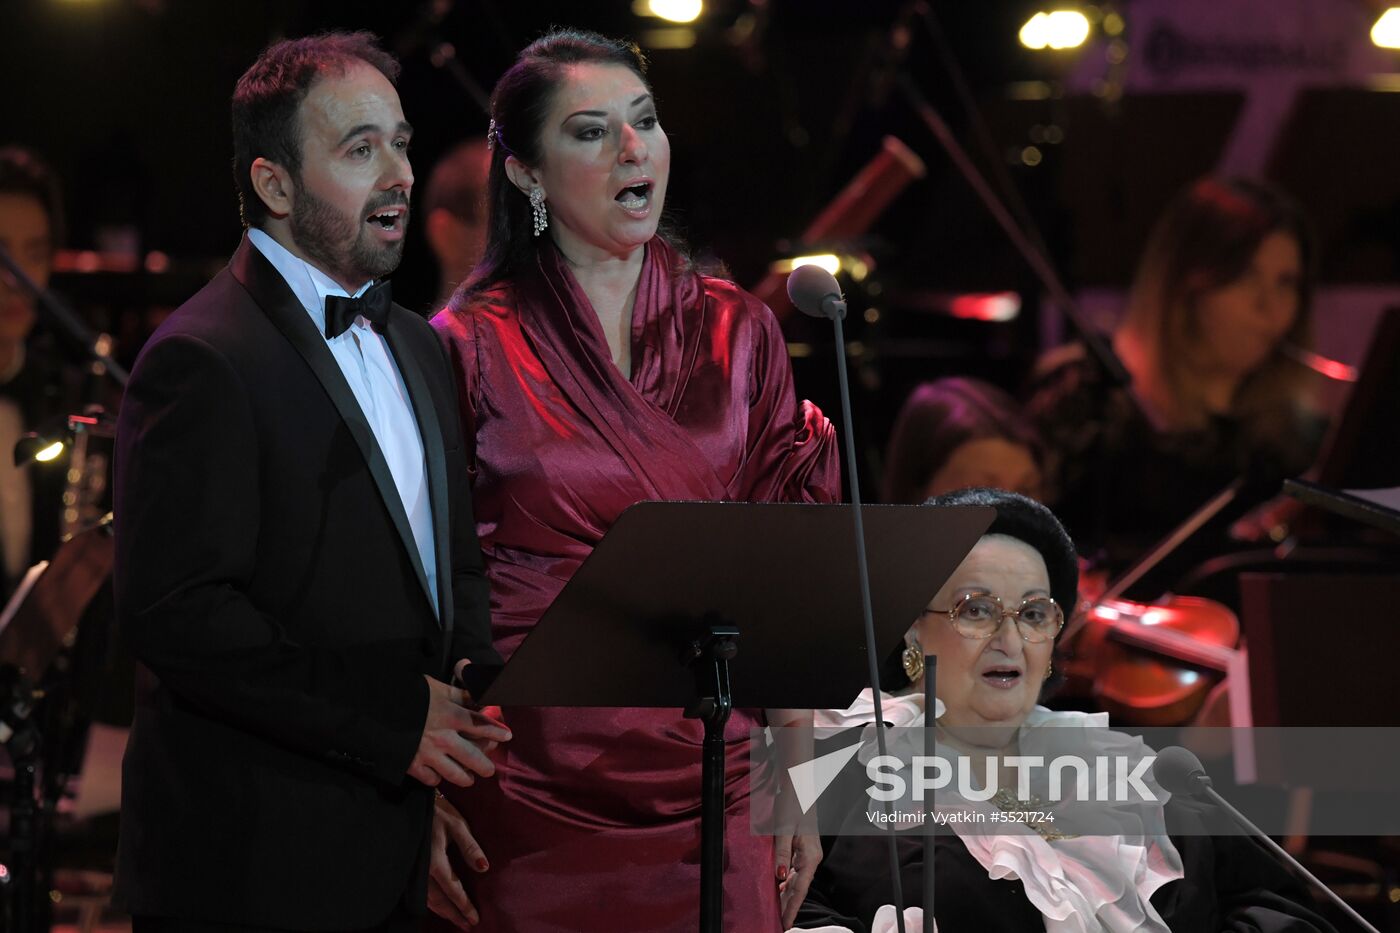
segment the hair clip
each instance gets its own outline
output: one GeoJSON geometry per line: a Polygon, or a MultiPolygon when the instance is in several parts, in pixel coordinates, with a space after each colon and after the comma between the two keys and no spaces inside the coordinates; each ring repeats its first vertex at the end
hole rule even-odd
{"type": "Polygon", "coordinates": [[[498,132],[495,120],[492,117],[489,122],[488,130],[487,143],[488,149],[494,149],[498,132]]]}

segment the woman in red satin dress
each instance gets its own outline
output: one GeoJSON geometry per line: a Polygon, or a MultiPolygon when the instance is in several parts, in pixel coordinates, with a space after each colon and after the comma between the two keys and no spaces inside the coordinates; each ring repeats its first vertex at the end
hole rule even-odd
{"type": "MultiPolygon", "coordinates": [[[[477,520],[491,584],[494,641],[507,659],[624,508],[644,500],[833,501],[840,492],[832,425],[812,405],[796,401],[783,337],[769,308],[730,282],[702,275],[657,229],[668,182],[670,153],[636,48],[589,33],[557,30],[527,48],[493,91],[489,246],[483,263],[435,319],[458,376],[477,520]]],[[[451,837],[462,852],[461,890],[436,853],[429,905],[442,916],[489,931],[692,931],[698,922],[701,724],[676,710],[511,708],[502,713],[515,738],[499,751],[497,775],[439,801],[438,840],[451,837]]],[[[774,839],[752,835],[749,824],[748,734],[756,725],[802,719],[795,710],[736,710],[728,725],[726,930],[774,933],[793,915],[821,856],[816,838],[774,839]]]]}

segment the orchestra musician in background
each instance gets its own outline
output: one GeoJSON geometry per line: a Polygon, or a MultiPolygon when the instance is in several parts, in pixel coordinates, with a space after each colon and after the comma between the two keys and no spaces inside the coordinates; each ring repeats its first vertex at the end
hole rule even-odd
{"type": "Polygon", "coordinates": [[[486,247],[487,233],[486,183],[490,162],[490,151],[484,138],[476,137],[460,143],[440,159],[429,174],[420,208],[424,216],[425,234],[439,270],[439,299],[434,308],[442,307],[459,284],[464,281],[481,258],[486,247]]]}
{"type": "Polygon", "coordinates": [[[907,398],[896,419],[887,448],[881,501],[899,504],[918,504],[935,495],[973,486],[1006,489],[1036,499],[1042,498],[1042,446],[1037,432],[1010,394],[984,381],[963,377],[949,377],[919,385],[907,398]]]}
{"type": "MultiPolygon", "coordinates": [[[[5,271],[0,269],[0,606],[29,566],[52,556],[59,543],[66,456],[58,462],[15,465],[12,454],[16,443],[27,430],[61,430],[64,416],[81,411],[81,371],[65,363],[53,334],[40,326],[34,297],[5,271]]],[[[0,147],[0,244],[38,287],[47,288],[64,227],[64,214],[58,177],[35,152],[16,146],[0,147]]]]}
{"type": "MultiPolygon", "coordinates": [[[[1238,477],[1249,480],[1236,506],[1239,512],[1277,493],[1280,480],[1309,466],[1320,444],[1324,423],[1313,402],[1317,376],[1289,356],[1291,348],[1309,348],[1316,259],[1313,238],[1300,208],[1284,194],[1255,180],[1206,178],[1190,186],[1171,202],[1155,226],[1139,264],[1124,316],[1111,341],[1131,377],[1133,390],[1149,412],[1146,418],[1125,391],[1108,387],[1078,343],[1050,352],[1037,368],[1027,409],[1046,442],[1048,498],[1087,555],[1101,555],[1112,573],[1122,569],[1238,477]]],[[[1210,556],[1228,542],[1196,542],[1210,556]]]]}

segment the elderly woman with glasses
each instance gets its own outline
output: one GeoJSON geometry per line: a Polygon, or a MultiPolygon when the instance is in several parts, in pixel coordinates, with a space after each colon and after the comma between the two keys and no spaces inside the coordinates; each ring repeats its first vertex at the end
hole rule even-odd
{"type": "MultiPolygon", "coordinates": [[[[896,662],[882,699],[883,719],[892,726],[925,726],[923,655],[937,656],[935,735],[941,757],[967,756],[977,785],[990,778],[983,811],[1028,812],[1043,808],[1018,785],[1016,769],[995,769],[1011,755],[1035,755],[1064,745],[1072,731],[1140,760],[1148,751],[1139,740],[1104,729],[1046,730],[1048,726],[1105,727],[1107,715],[1052,711],[1037,704],[1052,667],[1055,640],[1076,597],[1077,565],[1073,544],[1057,518],[1042,505],[1017,493],[982,488],[962,490],[928,500],[931,505],[989,505],[997,511],[992,525],[917,617],[896,662]]],[[[1210,838],[1201,814],[1174,800],[1166,810],[1154,802],[1134,816],[1137,835],[1075,834],[1064,820],[1029,820],[989,831],[951,822],[956,835],[939,835],[935,843],[936,915],[940,930],[1002,931],[1253,931],[1301,933],[1332,928],[1287,896],[1297,885],[1246,838],[1210,838]]],[[[824,857],[798,917],[797,928],[881,933],[894,929],[887,840],[847,822],[838,834],[823,837],[824,857]]],[[[897,834],[904,904],[922,907],[922,834],[897,834]]],[[[818,712],[818,726],[873,730],[873,699],[868,689],[848,710],[818,712]]],[[[898,731],[889,737],[893,751],[914,732],[898,731]]],[[[862,790],[869,779],[864,764],[856,768],[862,790]]],[[[868,823],[869,811],[848,814],[849,820],[868,823]]],[[[956,794],[939,790],[939,811],[956,794]]]]}

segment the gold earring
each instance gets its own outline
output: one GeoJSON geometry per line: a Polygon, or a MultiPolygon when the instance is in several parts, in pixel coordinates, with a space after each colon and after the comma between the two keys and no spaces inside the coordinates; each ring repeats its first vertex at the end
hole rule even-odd
{"type": "Polygon", "coordinates": [[[1048,678],[1053,675],[1053,658],[1048,662],[1045,676],[1048,678]]]}
{"type": "Polygon", "coordinates": [[[911,643],[906,645],[902,653],[901,658],[903,669],[912,684],[922,680],[925,670],[924,652],[915,637],[911,643]]]}

